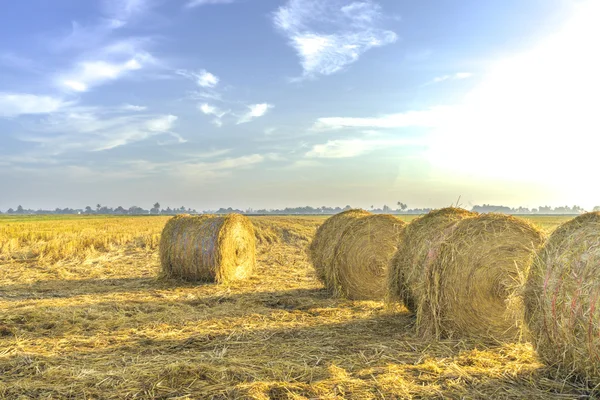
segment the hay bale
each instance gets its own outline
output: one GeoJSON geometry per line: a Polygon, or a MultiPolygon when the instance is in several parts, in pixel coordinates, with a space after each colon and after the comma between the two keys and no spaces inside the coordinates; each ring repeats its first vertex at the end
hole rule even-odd
{"type": "Polygon", "coordinates": [[[192,281],[216,282],[221,283],[244,279],[250,275],[256,264],[256,242],[253,225],[247,217],[237,214],[231,214],[220,217],[203,215],[199,216],[179,215],[169,220],[163,230],[160,243],[160,257],[162,268],[162,274],[167,277],[174,277],[192,281]]]}
{"type": "Polygon", "coordinates": [[[331,266],[335,255],[335,249],[340,238],[349,223],[356,219],[371,215],[371,213],[361,209],[352,209],[335,215],[327,219],[317,230],[309,247],[309,257],[316,271],[318,278],[325,284],[331,280],[326,276],[327,272],[331,270],[331,266]]]}
{"type": "Polygon", "coordinates": [[[427,294],[429,307],[421,311],[417,317],[417,330],[423,334],[432,334],[438,337],[466,337],[490,342],[499,341],[510,341],[518,339],[522,332],[523,305],[518,294],[525,281],[526,275],[536,250],[540,247],[544,239],[544,234],[532,224],[522,219],[500,214],[486,214],[473,218],[467,218],[458,222],[453,230],[439,246],[439,253],[432,263],[429,285],[430,289],[427,294]]]}
{"type": "Polygon", "coordinates": [[[335,296],[356,300],[381,300],[385,297],[387,278],[390,261],[396,251],[403,230],[406,224],[402,220],[390,215],[368,215],[363,217],[352,220],[343,232],[336,246],[333,262],[326,266],[330,270],[326,272],[327,280],[326,284],[335,296]]]}
{"type": "Polygon", "coordinates": [[[427,292],[429,288],[432,263],[439,253],[439,247],[446,237],[452,232],[458,221],[479,215],[463,209],[450,207],[432,211],[412,221],[405,229],[397,251],[391,261],[388,282],[388,295],[386,299],[389,302],[402,302],[411,312],[420,314],[419,309],[429,308],[427,292]]]}
{"type": "Polygon", "coordinates": [[[575,373],[583,380],[594,385],[600,384],[600,213],[595,212],[582,215],[562,225],[554,231],[535,259],[530,270],[524,294],[525,308],[525,318],[540,357],[549,364],[555,365],[566,374],[575,373]]]}

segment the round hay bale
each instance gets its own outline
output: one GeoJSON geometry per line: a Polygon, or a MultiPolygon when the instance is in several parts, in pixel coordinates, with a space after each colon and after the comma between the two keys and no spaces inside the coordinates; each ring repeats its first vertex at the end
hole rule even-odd
{"type": "Polygon", "coordinates": [[[501,341],[511,341],[519,339],[522,332],[523,306],[519,294],[535,252],[541,245],[544,239],[544,234],[532,224],[522,219],[500,214],[484,214],[477,217],[464,219],[458,222],[453,230],[439,246],[439,252],[432,265],[429,285],[430,289],[427,294],[429,306],[417,315],[417,330],[423,334],[432,334],[438,337],[466,337],[490,342],[501,341]]]}
{"type": "Polygon", "coordinates": [[[387,301],[402,302],[412,313],[419,313],[419,309],[429,308],[427,300],[432,264],[439,253],[439,247],[446,237],[452,232],[458,221],[467,218],[476,217],[478,214],[463,209],[450,207],[432,211],[412,221],[403,232],[402,239],[391,262],[388,280],[388,292],[387,301]]]}
{"type": "Polygon", "coordinates": [[[596,212],[582,215],[560,226],[551,235],[532,263],[524,294],[525,308],[525,319],[540,357],[550,365],[554,365],[567,374],[575,374],[581,379],[593,385],[600,385],[600,214],[596,212]]]}
{"type": "Polygon", "coordinates": [[[371,213],[361,209],[352,209],[335,215],[327,219],[317,230],[309,247],[309,257],[316,271],[318,278],[325,284],[331,281],[325,274],[331,270],[331,266],[335,255],[335,249],[340,238],[349,223],[356,219],[371,215],[371,213]]]}
{"type": "Polygon", "coordinates": [[[174,277],[192,281],[198,281],[224,283],[247,278],[252,272],[256,263],[256,241],[253,225],[247,217],[237,214],[230,214],[222,217],[204,215],[200,216],[179,215],[169,220],[165,226],[162,233],[159,250],[162,269],[162,274],[167,277],[174,277]]]}
{"type": "Polygon", "coordinates": [[[336,247],[333,262],[328,265],[329,270],[326,274],[328,286],[335,296],[356,300],[381,300],[385,298],[387,278],[390,261],[396,251],[403,230],[406,224],[398,218],[390,215],[368,215],[361,218],[356,218],[348,224],[340,237],[336,247]]]}

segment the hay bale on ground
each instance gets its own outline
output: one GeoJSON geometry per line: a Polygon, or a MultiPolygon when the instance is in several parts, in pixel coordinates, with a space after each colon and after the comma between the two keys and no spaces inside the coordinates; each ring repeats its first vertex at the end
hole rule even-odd
{"type": "Polygon", "coordinates": [[[544,234],[532,224],[522,219],[500,214],[485,214],[478,217],[464,219],[458,222],[452,233],[439,245],[439,253],[433,262],[430,278],[428,296],[429,307],[421,311],[417,317],[417,330],[423,334],[432,334],[438,337],[466,337],[486,341],[510,341],[518,339],[521,334],[523,307],[518,294],[525,281],[526,275],[536,250],[540,247],[544,239],[544,234]]]}
{"type": "Polygon", "coordinates": [[[412,313],[419,313],[419,309],[429,308],[427,292],[429,288],[432,263],[439,254],[439,247],[446,237],[452,232],[458,221],[467,218],[476,217],[478,214],[459,208],[445,208],[435,210],[412,221],[403,232],[402,239],[391,262],[388,280],[388,295],[386,300],[392,302],[402,302],[412,313]]]}
{"type": "Polygon", "coordinates": [[[335,215],[329,218],[318,228],[312,241],[309,247],[309,257],[316,271],[318,278],[325,284],[330,281],[326,275],[327,272],[331,270],[331,266],[335,255],[335,249],[340,238],[344,231],[351,222],[358,218],[362,218],[372,214],[362,209],[352,209],[335,215]]]}
{"type": "Polygon", "coordinates": [[[237,214],[230,214],[222,217],[210,216],[198,216],[180,215],[169,220],[163,230],[160,243],[160,257],[163,275],[167,277],[174,277],[192,281],[199,281],[223,283],[243,279],[250,275],[256,264],[256,242],[253,225],[247,217],[237,214]]]}
{"type": "Polygon", "coordinates": [[[387,278],[390,261],[396,251],[402,233],[406,224],[402,220],[390,215],[368,215],[360,218],[356,218],[347,225],[336,246],[333,260],[326,267],[327,286],[335,296],[358,300],[381,300],[385,297],[387,278]]]}
{"type": "Polygon", "coordinates": [[[562,225],[556,229],[534,260],[529,274],[525,291],[525,319],[529,328],[540,357],[548,363],[555,365],[566,374],[575,373],[582,379],[593,385],[600,384],[600,215],[596,212],[582,215],[562,225]]]}

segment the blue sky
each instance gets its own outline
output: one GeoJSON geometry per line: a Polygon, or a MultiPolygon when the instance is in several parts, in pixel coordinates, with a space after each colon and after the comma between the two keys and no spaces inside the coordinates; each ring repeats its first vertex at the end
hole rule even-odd
{"type": "Polygon", "coordinates": [[[463,206],[485,203],[526,206],[576,204],[589,208],[600,204],[600,191],[594,183],[598,166],[600,66],[598,47],[600,7],[597,1],[535,0],[502,0],[453,2],[378,0],[98,0],[31,0],[4,4],[0,21],[0,210],[20,204],[27,208],[96,205],[183,205],[201,209],[228,206],[243,208],[334,205],[366,207],[403,201],[412,207],[442,207],[460,200],[463,206]]]}

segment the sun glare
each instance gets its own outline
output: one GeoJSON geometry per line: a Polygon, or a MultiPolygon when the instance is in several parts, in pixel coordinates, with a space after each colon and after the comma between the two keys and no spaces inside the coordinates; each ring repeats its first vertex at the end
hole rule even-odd
{"type": "Polygon", "coordinates": [[[600,106],[600,56],[597,51],[597,42],[600,35],[600,26],[597,22],[600,15],[600,2],[590,1],[579,5],[563,28],[530,50],[495,64],[479,85],[466,96],[463,103],[457,107],[455,117],[434,132],[428,156],[432,163],[446,170],[468,175],[538,183],[570,193],[568,197],[593,203],[598,194],[597,189],[589,189],[589,183],[596,174],[596,151],[600,143],[598,110],[600,106]]]}

